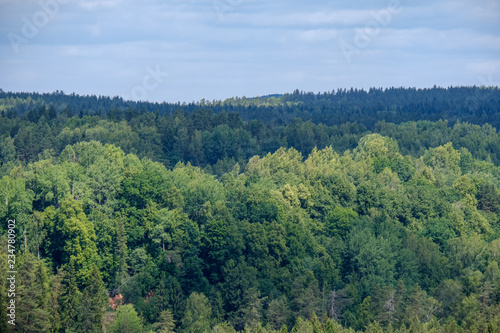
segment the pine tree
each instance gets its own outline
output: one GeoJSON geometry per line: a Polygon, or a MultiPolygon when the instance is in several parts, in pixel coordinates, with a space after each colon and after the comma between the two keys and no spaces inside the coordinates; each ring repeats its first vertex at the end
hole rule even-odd
{"type": "Polygon", "coordinates": [[[267,314],[266,312],[268,322],[271,324],[271,327],[277,330],[288,322],[291,315],[291,312],[289,308],[288,301],[284,295],[279,298],[280,299],[275,299],[271,301],[268,305],[267,314]]]}
{"type": "Polygon", "coordinates": [[[224,304],[221,292],[213,287],[212,286],[211,295],[211,300],[210,298],[212,309],[212,315],[215,323],[222,323],[224,320],[224,304]]]}
{"type": "Polygon", "coordinates": [[[37,260],[31,253],[27,253],[21,260],[24,260],[18,271],[19,282],[18,289],[18,297],[16,311],[16,325],[13,332],[47,332],[49,328],[49,314],[47,310],[48,282],[47,273],[45,268],[43,262],[37,260]]]}
{"type": "Polygon", "coordinates": [[[254,329],[260,324],[261,318],[262,306],[262,302],[264,299],[260,297],[260,292],[255,288],[250,288],[245,292],[245,296],[243,300],[244,305],[240,308],[239,313],[236,323],[239,323],[252,329],[254,329]]]}
{"type": "Polygon", "coordinates": [[[311,323],[307,320],[304,320],[299,316],[291,332],[294,333],[313,333],[313,327],[311,323]]]}
{"type": "Polygon", "coordinates": [[[79,311],[79,319],[83,331],[88,332],[102,332],[104,311],[104,307],[107,299],[104,284],[102,281],[100,274],[96,266],[93,267],[90,278],[90,283],[84,290],[82,297],[81,305],[79,311]]]}
{"type": "Polygon", "coordinates": [[[61,326],[64,331],[77,330],[78,326],[78,309],[79,309],[82,296],[77,284],[77,279],[73,262],[70,262],[67,266],[66,273],[62,279],[61,297],[59,298],[61,322],[61,326]]]}
{"type": "MultiPolygon", "coordinates": [[[[0,240],[0,308],[6,313],[2,313],[2,316],[7,315],[7,308],[9,300],[7,291],[10,284],[7,279],[9,276],[7,275],[8,267],[8,259],[7,252],[4,252],[8,249],[7,242],[7,237],[1,237],[0,240]]],[[[0,332],[7,332],[7,320],[8,320],[12,319],[8,317],[3,317],[7,319],[5,320],[0,320],[0,332]]]]}
{"type": "Polygon", "coordinates": [[[172,312],[170,310],[166,310],[161,312],[159,321],[153,325],[157,330],[156,332],[163,333],[173,333],[175,328],[175,320],[174,320],[172,312]]]}
{"type": "Polygon", "coordinates": [[[62,325],[60,313],[60,309],[59,300],[63,290],[62,280],[64,279],[65,273],[63,267],[60,267],[57,274],[52,277],[51,286],[51,290],[49,304],[49,309],[50,327],[49,331],[52,333],[57,333],[61,329],[62,325]]]}

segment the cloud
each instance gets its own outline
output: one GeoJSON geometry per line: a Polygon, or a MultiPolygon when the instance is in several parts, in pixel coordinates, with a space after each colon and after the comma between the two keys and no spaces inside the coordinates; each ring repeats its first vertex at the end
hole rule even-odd
{"type": "Polygon", "coordinates": [[[496,59],[498,60],[485,61],[475,62],[470,63],[467,67],[467,70],[474,72],[472,73],[481,74],[491,74],[500,72],[500,59],[496,59]]]}
{"type": "Polygon", "coordinates": [[[338,31],[334,29],[311,29],[313,30],[308,30],[302,31],[298,33],[298,39],[308,42],[327,42],[336,39],[338,36],[338,31]]]}
{"type": "Polygon", "coordinates": [[[123,1],[119,0],[82,0],[78,3],[80,7],[86,10],[92,11],[99,10],[105,8],[112,8],[117,6],[123,1]]]}
{"type": "Polygon", "coordinates": [[[187,101],[244,95],[249,96],[291,91],[296,88],[315,91],[329,90],[333,88],[402,85],[408,86],[478,84],[478,75],[494,70],[496,76],[500,41],[499,5],[497,0],[431,0],[414,1],[400,0],[402,11],[390,16],[389,24],[382,24],[375,34],[371,34],[369,43],[355,54],[351,63],[347,63],[338,45],[338,39],[342,38],[352,44],[357,32],[376,20],[376,14],[388,9],[389,0],[360,0],[355,2],[319,0],[312,3],[296,0],[239,0],[144,0],[140,2],[131,0],[81,0],[62,6],[57,17],[21,46],[19,54],[13,53],[6,35],[12,31],[21,34],[24,17],[31,18],[40,8],[36,0],[0,1],[0,85],[4,90],[41,91],[63,90],[70,92],[117,95],[130,93],[130,89],[141,82],[146,67],[160,65],[171,74],[158,89],[149,93],[148,98],[154,100],[187,101]],[[214,4],[220,2],[228,6],[221,18],[214,4]]]}

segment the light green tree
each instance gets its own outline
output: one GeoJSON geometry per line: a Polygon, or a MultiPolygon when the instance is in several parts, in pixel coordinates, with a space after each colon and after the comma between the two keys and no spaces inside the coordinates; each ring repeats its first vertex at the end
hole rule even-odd
{"type": "Polygon", "coordinates": [[[187,301],[185,314],[183,319],[182,324],[183,331],[187,333],[203,333],[211,331],[212,309],[209,301],[207,297],[202,293],[193,292],[189,297],[187,301]]]}
{"type": "Polygon", "coordinates": [[[137,313],[132,304],[125,304],[127,305],[122,305],[117,308],[117,311],[113,322],[109,329],[109,333],[139,333],[143,332],[143,325],[141,320],[137,313]]]}
{"type": "Polygon", "coordinates": [[[175,321],[172,313],[169,309],[165,311],[161,311],[159,321],[152,325],[156,328],[156,332],[163,333],[173,333],[176,325],[175,326],[175,321]]]}

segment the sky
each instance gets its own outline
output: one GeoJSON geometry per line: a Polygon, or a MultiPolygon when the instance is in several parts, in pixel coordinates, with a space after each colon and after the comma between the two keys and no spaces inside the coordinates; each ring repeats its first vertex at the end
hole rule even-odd
{"type": "Polygon", "coordinates": [[[120,96],[127,99],[160,102],[182,102],[222,100],[232,97],[251,97],[291,92],[296,89],[315,92],[335,91],[340,88],[401,87],[496,86],[500,85],[500,0],[355,0],[351,1],[323,0],[166,0],[0,0],[0,88],[6,91],[46,92],[61,91],[86,95],[120,96]]]}

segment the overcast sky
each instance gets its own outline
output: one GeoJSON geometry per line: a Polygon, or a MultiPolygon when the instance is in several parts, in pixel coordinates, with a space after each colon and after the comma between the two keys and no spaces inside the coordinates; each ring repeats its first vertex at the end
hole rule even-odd
{"type": "Polygon", "coordinates": [[[470,85],[499,85],[500,77],[500,0],[360,0],[356,1],[241,0],[43,0],[0,0],[0,88],[6,91],[27,91],[50,92],[61,90],[68,93],[120,96],[132,99],[175,102],[221,99],[237,96],[255,96],[299,90],[321,92],[341,88],[360,88],[402,86],[419,87],[470,85]]]}

